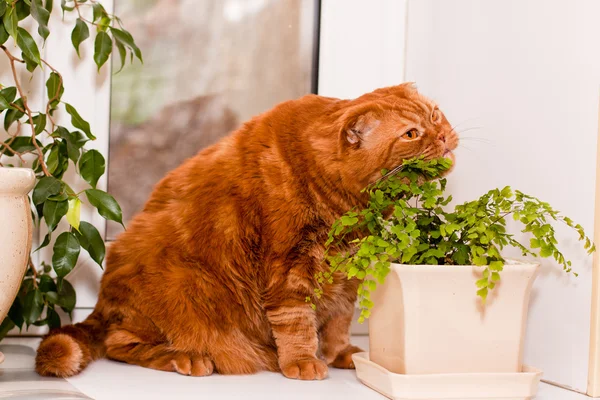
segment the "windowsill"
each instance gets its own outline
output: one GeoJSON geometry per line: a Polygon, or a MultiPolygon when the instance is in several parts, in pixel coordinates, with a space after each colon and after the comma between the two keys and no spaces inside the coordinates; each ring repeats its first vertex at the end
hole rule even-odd
{"type": "MultiPolygon", "coordinates": [[[[18,366],[6,359],[5,364],[0,364],[0,399],[10,390],[21,389],[42,389],[46,387],[57,390],[61,383],[67,388],[71,385],[82,393],[96,400],[110,400],[142,398],[148,400],[157,399],[257,399],[266,400],[284,399],[288,400],[301,399],[345,399],[378,400],[386,398],[361,384],[357,379],[354,371],[330,368],[329,379],[318,382],[312,382],[289,380],[279,374],[266,372],[248,376],[226,376],[214,375],[209,377],[193,378],[139,367],[103,359],[93,363],[80,375],[68,379],[68,384],[62,379],[30,381],[28,377],[36,377],[32,374],[24,374],[23,384],[8,380],[12,374],[6,373],[16,367],[21,371],[33,370],[33,352],[26,355],[19,355],[18,366]]],[[[584,400],[590,397],[542,383],[539,390],[537,400],[584,400]]],[[[36,348],[40,338],[6,338],[0,346],[18,345],[36,348]]],[[[353,342],[365,349],[368,345],[368,339],[364,336],[353,336],[353,342]]],[[[5,351],[10,358],[10,349],[5,347],[5,351]]]]}

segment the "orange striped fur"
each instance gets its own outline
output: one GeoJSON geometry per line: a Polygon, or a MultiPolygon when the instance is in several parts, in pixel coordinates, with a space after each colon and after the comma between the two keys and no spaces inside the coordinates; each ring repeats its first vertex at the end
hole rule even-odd
{"type": "Polygon", "coordinates": [[[42,341],[37,355],[37,370],[41,375],[71,376],[82,370],[89,362],[102,356],[140,366],[202,377],[215,371],[222,374],[248,374],[263,370],[280,371],[289,378],[324,379],[329,367],[353,368],[351,355],[360,350],[349,343],[349,333],[358,282],[336,275],[334,285],[328,285],[314,312],[304,298],[313,294],[315,273],[328,267],[323,263],[324,244],[331,222],[353,207],[364,205],[367,199],[361,189],[380,176],[381,169],[397,167],[404,159],[423,154],[430,158],[452,153],[458,140],[450,125],[434,103],[419,94],[410,84],[380,89],[351,101],[311,95],[281,104],[249,121],[229,136],[195,156],[167,175],[156,187],[144,210],[131,221],[127,230],[110,247],[96,310],[85,322],[55,330],[42,341]],[[412,130],[418,137],[409,138],[406,133],[412,130]]]}

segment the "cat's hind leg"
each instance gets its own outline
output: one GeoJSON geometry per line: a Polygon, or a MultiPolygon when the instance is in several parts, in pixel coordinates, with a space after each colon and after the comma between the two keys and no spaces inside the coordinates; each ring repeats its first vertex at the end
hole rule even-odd
{"type": "Polygon", "coordinates": [[[351,322],[354,314],[350,312],[339,315],[333,317],[326,322],[322,328],[320,334],[320,346],[323,356],[328,364],[336,368],[351,369],[355,368],[352,358],[352,354],[363,351],[364,350],[350,344],[350,334],[349,334],[351,322]]]}
{"type": "Polygon", "coordinates": [[[115,329],[110,331],[105,340],[106,348],[106,356],[111,359],[158,370],[176,372],[183,375],[200,376],[207,376],[212,374],[214,370],[214,363],[209,357],[201,354],[192,354],[176,350],[166,343],[157,343],[146,340],[139,335],[126,329],[115,329]]]}

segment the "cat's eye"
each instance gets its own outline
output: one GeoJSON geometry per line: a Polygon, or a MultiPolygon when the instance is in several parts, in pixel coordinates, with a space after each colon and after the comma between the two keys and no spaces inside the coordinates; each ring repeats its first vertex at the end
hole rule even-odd
{"type": "Polygon", "coordinates": [[[414,129],[408,131],[402,135],[403,138],[409,140],[414,140],[420,137],[420,132],[414,129]]]}

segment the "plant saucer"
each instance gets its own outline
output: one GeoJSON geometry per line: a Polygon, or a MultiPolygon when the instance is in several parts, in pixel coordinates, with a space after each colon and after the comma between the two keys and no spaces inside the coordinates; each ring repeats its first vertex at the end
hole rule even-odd
{"type": "Polygon", "coordinates": [[[358,379],[365,385],[391,399],[398,400],[449,400],[453,399],[470,400],[526,400],[534,398],[537,393],[539,383],[542,375],[542,371],[531,367],[524,366],[521,373],[458,373],[419,375],[406,375],[393,373],[369,360],[369,352],[362,352],[352,355],[358,379]]]}

